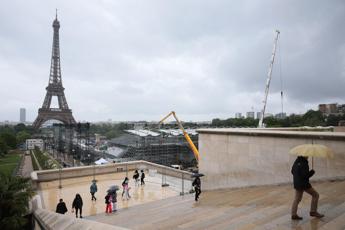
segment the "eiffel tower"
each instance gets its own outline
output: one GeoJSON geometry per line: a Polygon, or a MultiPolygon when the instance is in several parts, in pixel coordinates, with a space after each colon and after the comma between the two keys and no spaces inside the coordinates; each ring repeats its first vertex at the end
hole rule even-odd
{"type": "Polygon", "coordinates": [[[67,101],[65,97],[64,91],[64,87],[62,85],[61,73],[60,62],[59,34],[60,23],[57,18],[57,14],[52,26],[54,30],[51,62],[49,83],[46,89],[46,95],[42,107],[38,111],[38,115],[36,119],[33,124],[33,128],[37,129],[45,122],[52,119],[61,121],[65,124],[76,124],[74,117],[73,119],[72,110],[68,106],[67,101]],[[58,102],[59,108],[50,108],[53,95],[58,98],[58,102]]]}

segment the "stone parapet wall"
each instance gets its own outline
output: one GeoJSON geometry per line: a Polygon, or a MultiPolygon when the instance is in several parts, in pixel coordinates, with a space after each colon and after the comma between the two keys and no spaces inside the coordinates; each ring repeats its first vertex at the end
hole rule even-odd
{"type": "MultiPolygon", "coordinates": [[[[292,183],[291,167],[297,156],[289,155],[289,150],[297,145],[309,143],[322,144],[328,146],[334,151],[335,155],[334,159],[314,158],[314,168],[316,173],[311,180],[320,180],[345,179],[345,133],[321,132],[304,132],[275,130],[241,129],[202,129],[197,131],[199,132],[199,148],[200,154],[199,171],[205,175],[202,179],[202,188],[208,190],[223,188],[230,188],[288,183],[292,183]]],[[[309,164],[311,168],[311,158],[309,164]]]]}
{"type": "Polygon", "coordinates": [[[31,174],[31,178],[34,184],[41,182],[53,181],[55,180],[73,178],[78,177],[82,177],[95,175],[117,173],[115,172],[133,171],[136,169],[142,169],[147,170],[152,169],[157,170],[158,173],[163,173],[166,175],[175,177],[179,178],[183,175],[185,179],[190,179],[192,174],[191,172],[184,171],[161,165],[145,161],[132,161],[130,162],[116,163],[112,163],[101,165],[86,166],[60,169],[49,170],[35,171],[31,174]]]}

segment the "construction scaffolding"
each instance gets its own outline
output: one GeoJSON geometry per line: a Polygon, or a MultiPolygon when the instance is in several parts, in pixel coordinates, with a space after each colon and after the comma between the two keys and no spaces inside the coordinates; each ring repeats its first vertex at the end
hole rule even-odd
{"type": "MultiPolygon", "coordinates": [[[[108,145],[118,147],[124,150],[121,156],[116,161],[127,161],[128,159],[135,160],[144,160],[159,164],[169,166],[174,165],[181,165],[185,168],[190,167],[195,167],[197,163],[194,157],[193,153],[183,135],[177,130],[170,130],[170,134],[167,130],[155,132],[149,131],[147,135],[142,134],[144,130],[127,130],[128,133],[118,138],[115,138],[108,142],[108,145]],[[158,136],[154,134],[158,132],[158,136]]],[[[198,137],[195,132],[190,132],[194,134],[191,138],[194,144],[198,145],[198,137]]]]}

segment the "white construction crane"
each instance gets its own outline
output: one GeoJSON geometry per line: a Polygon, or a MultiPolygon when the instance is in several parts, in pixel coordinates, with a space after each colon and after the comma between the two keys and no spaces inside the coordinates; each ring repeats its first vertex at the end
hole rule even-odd
{"type": "Polygon", "coordinates": [[[279,30],[276,30],[276,34],[275,38],[274,43],[272,54],[269,68],[267,80],[266,82],[265,95],[263,102],[263,108],[261,112],[261,116],[259,121],[258,128],[264,128],[265,126],[263,122],[267,102],[267,98],[268,96],[270,83],[272,74],[273,66],[275,58],[276,50],[278,39],[280,32],[279,30]]]}

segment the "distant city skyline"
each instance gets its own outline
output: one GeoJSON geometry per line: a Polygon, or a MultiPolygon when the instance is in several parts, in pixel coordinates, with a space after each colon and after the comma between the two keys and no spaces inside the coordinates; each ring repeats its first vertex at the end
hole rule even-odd
{"type": "MultiPolygon", "coordinates": [[[[237,112],[233,115],[225,118],[223,119],[232,118],[248,118],[248,117],[256,119],[260,119],[261,115],[261,111],[248,111],[244,113],[238,112],[237,112]]],[[[84,120],[79,120],[76,122],[97,122],[113,123],[124,122],[138,122],[142,121],[151,122],[157,122],[160,120],[142,120],[144,119],[138,120],[113,120],[112,118],[108,118],[104,120],[96,120],[92,121],[84,120]]],[[[284,118],[293,114],[299,115],[303,115],[305,113],[293,113],[289,114],[279,112],[274,114],[272,113],[265,113],[265,117],[273,116],[277,118],[284,118]]],[[[22,122],[20,118],[19,122],[14,120],[0,120],[0,123],[31,123],[34,121],[28,121],[22,122]]],[[[185,122],[209,122],[219,117],[215,117],[208,120],[182,120],[185,122]]],[[[325,105],[324,104],[320,104],[319,103],[318,108],[311,108],[305,111],[306,112],[309,110],[319,110],[321,105],[325,105]]],[[[26,114],[26,109],[24,108],[20,108],[20,117],[22,116],[22,109],[24,109],[24,114],[26,114]]],[[[345,104],[338,104],[343,108],[345,108],[345,104]]],[[[335,105],[338,103],[331,103],[328,105],[335,105]]],[[[166,122],[167,123],[172,122],[176,122],[173,120],[166,122]]],[[[324,113],[326,112],[322,111],[320,111],[324,113]]]]}
{"type": "Polygon", "coordinates": [[[345,57],[345,30],[341,29],[345,20],[345,2],[340,0],[330,1],[284,1],[264,0],[259,2],[247,1],[206,0],[202,1],[165,1],[159,2],[150,0],[143,2],[121,1],[72,1],[60,0],[33,2],[14,0],[3,2],[0,11],[1,16],[0,27],[0,71],[1,79],[0,102],[0,120],[18,121],[18,108],[26,107],[26,121],[34,121],[45,94],[49,74],[52,40],[52,23],[57,7],[60,24],[60,47],[63,85],[68,102],[76,121],[105,121],[110,118],[114,121],[131,121],[136,120],[157,121],[173,109],[183,121],[208,121],[214,118],[224,119],[235,116],[235,112],[261,111],[270,58],[276,28],[281,30],[266,111],[274,115],[281,112],[280,90],[284,92],[284,112],[301,114],[310,109],[317,110],[318,104],[339,103],[344,104],[345,73],[344,69],[345,57]]]}

